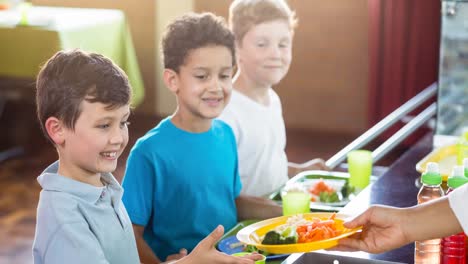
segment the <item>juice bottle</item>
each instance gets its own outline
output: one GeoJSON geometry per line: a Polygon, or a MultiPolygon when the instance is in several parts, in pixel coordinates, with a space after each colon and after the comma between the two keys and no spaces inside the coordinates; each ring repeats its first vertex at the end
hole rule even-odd
{"type": "MultiPolygon", "coordinates": [[[[432,162],[427,163],[426,171],[422,175],[421,179],[423,184],[417,196],[418,204],[424,203],[434,199],[440,198],[444,195],[443,191],[441,187],[442,178],[439,171],[439,164],[432,162]]],[[[414,263],[435,264],[440,263],[440,239],[431,239],[433,240],[417,241],[415,243],[414,263]]]]}
{"type": "MultiPolygon", "coordinates": [[[[466,264],[466,237],[463,231],[461,233],[446,237],[441,240],[441,247],[440,264],[466,264]]],[[[468,178],[464,177],[464,170],[463,166],[454,166],[452,174],[448,179],[448,186],[447,195],[456,188],[468,182],[468,178]]]]}
{"type": "Polygon", "coordinates": [[[457,165],[463,165],[463,160],[464,158],[468,158],[468,131],[465,131],[460,138],[457,144],[457,165]]]}

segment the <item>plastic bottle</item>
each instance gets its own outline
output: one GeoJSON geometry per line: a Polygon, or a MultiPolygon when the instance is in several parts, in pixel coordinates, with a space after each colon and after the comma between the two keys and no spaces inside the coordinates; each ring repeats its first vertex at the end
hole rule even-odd
{"type": "MultiPolygon", "coordinates": [[[[441,241],[441,247],[440,264],[466,264],[466,237],[463,231],[461,233],[447,237],[443,238],[441,241]]],[[[448,179],[448,189],[446,194],[448,194],[456,188],[457,188],[468,182],[468,178],[464,177],[464,170],[463,166],[454,166],[452,174],[448,179]]]]}
{"type": "MultiPolygon", "coordinates": [[[[464,175],[467,179],[468,177],[468,158],[465,158],[463,161],[464,173],[464,175]]],[[[468,264],[468,237],[467,235],[465,242],[466,241],[466,261],[468,264]]]]}
{"type": "MultiPolygon", "coordinates": [[[[468,182],[468,177],[465,177],[464,166],[461,166],[457,165],[453,167],[451,176],[448,179],[448,189],[446,194],[448,194],[455,189],[463,185],[468,182]]],[[[464,160],[468,161],[468,158],[464,160]]]]}
{"type": "MultiPolygon", "coordinates": [[[[432,162],[427,163],[426,171],[422,175],[421,179],[423,184],[417,196],[418,204],[424,203],[434,199],[440,198],[444,195],[443,191],[441,187],[442,178],[439,171],[439,164],[432,162]]],[[[440,263],[440,239],[431,239],[433,240],[417,241],[415,243],[414,263],[435,264],[440,263]]]]}
{"type": "Polygon", "coordinates": [[[463,160],[464,158],[468,158],[468,131],[465,131],[460,138],[457,144],[457,165],[463,165],[463,160]]]}

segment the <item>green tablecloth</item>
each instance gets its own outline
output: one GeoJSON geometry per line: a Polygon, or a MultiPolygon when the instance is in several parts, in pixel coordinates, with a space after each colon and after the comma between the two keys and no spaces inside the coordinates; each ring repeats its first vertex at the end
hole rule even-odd
{"type": "MultiPolygon", "coordinates": [[[[17,26],[13,23],[8,23],[8,19],[0,19],[0,76],[31,78],[35,78],[41,65],[57,51],[78,48],[92,52],[100,53],[111,59],[125,71],[133,88],[133,97],[132,102],[135,107],[142,101],[144,94],[144,87],[129,29],[123,12],[119,10],[99,9],[69,8],[43,7],[32,7],[28,13],[30,25],[26,26],[17,26]]],[[[15,18],[10,11],[11,20],[15,18]]]]}

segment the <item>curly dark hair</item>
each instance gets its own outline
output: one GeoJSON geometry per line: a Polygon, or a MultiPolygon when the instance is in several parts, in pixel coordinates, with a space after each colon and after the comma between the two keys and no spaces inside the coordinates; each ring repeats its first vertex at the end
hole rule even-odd
{"type": "Polygon", "coordinates": [[[188,13],[176,19],[166,27],[162,40],[162,52],[164,67],[179,72],[180,66],[184,64],[187,56],[190,51],[199,48],[214,45],[224,46],[230,50],[232,55],[232,65],[235,66],[235,51],[234,36],[227,26],[223,17],[217,16],[211,13],[203,13],[199,14],[193,13],[188,13]]]}
{"type": "Polygon", "coordinates": [[[109,59],[100,54],[89,53],[76,49],[69,51],[59,51],[48,60],[42,68],[38,75],[36,85],[36,96],[37,114],[41,128],[47,138],[53,143],[45,128],[45,122],[50,117],[55,117],[62,121],[67,128],[74,129],[75,124],[81,113],[80,105],[83,100],[93,103],[98,102],[106,104],[108,109],[111,109],[130,104],[131,96],[131,88],[126,74],[116,65],[109,59]]]}

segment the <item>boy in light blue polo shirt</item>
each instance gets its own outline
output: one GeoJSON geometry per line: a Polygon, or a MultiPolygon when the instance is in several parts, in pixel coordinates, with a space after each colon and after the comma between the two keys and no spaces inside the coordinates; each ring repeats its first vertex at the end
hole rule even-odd
{"type": "Polygon", "coordinates": [[[51,165],[37,179],[42,188],[37,211],[37,222],[33,250],[34,264],[72,263],[98,263],[127,264],[140,263],[130,220],[121,200],[123,190],[111,173],[117,167],[117,160],[128,142],[127,120],[130,113],[131,90],[125,73],[109,60],[101,55],[74,50],[66,52],[59,52],[47,62],[38,75],[36,97],[38,118],[43,132],[56,148],[60,160],[51,165]]]}
{"type": "Polygon", "coordinates": [[[177,98],[178,107],[173,115],[161,121],[158,125],[137,141],[129,156],[123,186],[126,190],[123,199],[133,224],[141,261],[145,263],[157,263],[162,260],[169,260],[182,257],[215,227],[220,224],[230,230],[238,221],[246,218],[259,219],[281,215],[281,208],[273,202],[265,199],[240,195],[241,187],[237,164],[237,150],[234,135],[231,129],[226,123],[215,119],[222,111],[229,100],[232,88],[232,75],[235,62],[234,37],[221,18],[208,13],[203,14],[189,14],[178,18],[168,25],[162,43],[164,66],[163,78],[166,85],[177,98]]]}

